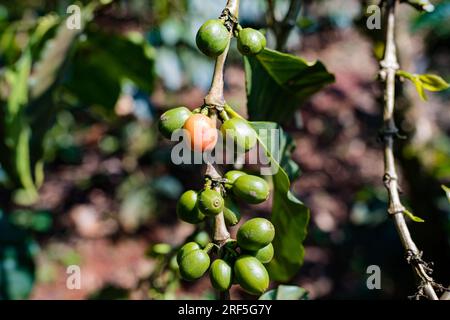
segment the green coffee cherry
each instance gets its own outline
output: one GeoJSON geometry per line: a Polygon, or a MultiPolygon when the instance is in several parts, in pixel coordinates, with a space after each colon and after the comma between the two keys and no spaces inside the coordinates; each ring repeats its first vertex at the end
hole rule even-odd
{"type": "Polygon", "coordinates": [[[179,267],[178,263],[177,258],[178,257],[174,256],[170,259],[169,266],[169,268],[173,271],[179,271],[179,267]]]}
{"type": "Polygon", "coordinates": [[[184,221],[192,224],[196,224],[204,220],[205,217],[203,213],[199,210],[198,205],[198,194],[193,190],[189,190],[184,192],[180,198],[177,204],[177,214],[180,219],[184,221]]]}
{"type": "Polygon", "coordinates": [[[226,139],[232,139],[237,147],[237,151],[247,151],[253,148],[257,141],[257,136],[256,132],[246,120],[239,118],[232,118],[225,121],[220,128],[223,136],[226,139]]]}
{"type": "Polygon", "coordinates": [[[259,260],[252,256],[246,255],[241,255],[236,261],[234,265],[234,272],[237,283],[247,292],[255,295],[259,295],[266,291],[269,285],[269,276],[267,271],[259,260]]]}
{"type": "Polygon", "coordinates": [[[216,290],[221,291],[225,291],[229,289],[233,283],[232,268],[227,262],[221,259],[217,259],[211,264],[210,273],[210,280],[212,285],[216,290]]]}
{"type": "Polygon", "coordinates": [[[200,28],[196,36],[196,43],[199,49],[206,55],[214,58],[218,56],[223,53],[227,46],[230,40],[230,34],[228,30],[224,25],[222,20],[217,19],[213,19],[205,22],[200,28]]]}
{"type": "Polygon", "coordinates": [[[237,45],[238,49],[242,55],[253,56],[258,54],[265,48],[266,44],[266,39],[264,35],[260,32],[254,29],[250,28],[244,28],[239,32],[237,40],[237,45]]]}
{"type": "Polygon", "coordinates": [[[240,176],[246,175],[246,173],[242,171],[236,170],[232,170],[225,173],[224,177],[227,181],[225,185],[226,190],[227,189],[231,189],[233,185],[237,178],[242,177],[240,176]]]}
{"type": "Polygon", "coordinates": [[[178,264],[179,264],[182,258],[187,254],[193,251],[199,250],[201,249],[199,245],[195,242],[189,242],[185,244],[179,249],[179,250],[177,254],[177,260],[178,264]]]}
{"type": "Polygon", "coordinates": [[[203,248],[205,248],[210,242],[210,238],[207,232],[205,231],[201,231],[196,234],[193,240],[197,243],[203,248]]]}
{"type": "Polygon", "coordinates": [[[162,114],[158,123],[159,129],[162,135],[168,139],[170,139],[173,132],[177,130],[182,128],[187,119],[192,115],[191,111],[185,107],[178,107],[169,110],[162,114]]]}
{"type": "Polygon", "coordinates": [[[237,233],[237,242],[240,247],[245,250],[255,251],[260,249],[266,246],[271,243],[274,238],[275,234],[275,230],[273,224],[269,220],[262,218],[253,218],[244,223],[239,229],[237,233]]]}
{"type": "Polygon", "coordinates": [[[268,199],[269,193],[269,187],[266,181],[259,177],[251,175],[245,175],[238,178],[234,183],[232,189],[234,195],[243,200],[251,204],[257,204],[263,202],[268,199]]]}
{"type": "Polygon", "coordinates": [[[274,254],[274,249],[272,243],[269,243],[268,245],[256,251],[246,251],[246,253],[255,257],[262,263],[265,264],[269,263],[273,258],[274,254]]]}
{"type": "Polygon", "coordinates": [[[209,256],[205,251],[201,250],[195,250],[186,254],[180,259],[179,263],[180,273],[183,279],[190,281],[197,279],[203,276],[208,269],[210,265],[210,260],[209,256]]]}
{"type": "Polygon", "coordinates": [[[203,214],[210,216],[216,215],[219,213],[223,211],[224,205],[224,200],[220,193],[214,190],[210,189],[206,189],[200,193],[199,200],[199,208],[203,214]]]}
{"type": "Polygon", "coordinates": [[[226,199],[225,197],[225,205],[223,211],[225,221],[228,226],[233,226],[240,222],[241,216],[241,215],[238,207],[231,198],[227,197],[226,199]]]}

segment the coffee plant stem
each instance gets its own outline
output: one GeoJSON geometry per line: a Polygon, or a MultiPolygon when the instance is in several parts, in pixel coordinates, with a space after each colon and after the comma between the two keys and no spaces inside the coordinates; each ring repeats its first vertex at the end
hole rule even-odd
{"type": "MultiPolygon", "coordinates": [[[[230,43],[234,31],[235,25],[232,25],[229,35],[230,40],[224,52],[216,58],[215,66],[210,89],[204,100],[205,106],[214,107],[210,110],[214,113],[210,116],[215,122],[217,119],[217,112],[222,111],[226,103],[224,96],[224,68],[226,59],[229,51],[230,43]]],[[[213,239],[215,243],[221,246],[230,238],[230,234],[226,226],[223,212],[221,212],[214,217],[214,230],[213,239]]],[[[227,0],[226,6],[223,12],[229,11],[227,13],[237,20],[239,12],[239,0],[227,0]]],[[[207,163],[206,175],[213,179],[220,179],[222,178],[215,166],[211,163],[207,163]]],[[[217,296],[221,300],[230,300],[229,291],[224,292],[218,292],[217,296]]],[[[220,186],[216,186],[214,190],[221,192],[220,186]]]]}
{"type": "Polygon", "coordinates": [[[302,0],[291,0],[288,10],[284,17],[282,21],[277,21],[275,17],[275,6],[273,0],[267,0],[267,4],[268,8],[267,13],[267,20],[268,26],[272,29],[275,34],[276,42],[276,50],[280,51],[284,51],[286,44],[287,40],[292,29],[295,25],[302,6],[302,0]]]}
{"type": "MultiPolygon", "coordinates": [[[[224,67],[230,45],[229,42],[227,47],[225,50],[216,60],[213,77],[210,90],[204,100],[205,104],[209,106],[218,106],[222,108],[225,104],[224,91],[224,67]]],[[[216,243],[220,245],[224,244],[230,237],[230,236],[225,223],[223,212],[222,212],[215,216],[214,231],[214,236],[213,238],[216,243]]],[[[236,18],[238,17],[239,9],[239,0],[228,0],[225,9],[236,18]]],[[[222,178],[215,167],[209,162],[207,166],[206,174],[212,178],[222,178]]],[[[230,30],[230,38],[231,39],[233,30],[230,30]]],[[[216,119],[217,113],[212,116],[216,119]]],[[[220,192],[220,186],[216,191],[220,192]]]]}
{"type": "MultiPolygon", "coordinates": [[[[214,242],[220,246],[224,244],[230,237],[230,234],[226,226],[224,217],[223,212],[221,212],[215,216],[214,227],[214,233],[213,238],[214,242]]],[[[214,179],[220,179],[221,177],[214,165],[210,163],[207,163],[206,175],[214,179]]],[[[221,192],[220,186],[214,188],[217,192],[221,192]]]]}
{"type": "Polygon", "coordinates": [[[404,215],[405,208],[402,204],[400,199],[398,181],[393,150],[394,146],[394,139],[397,135],[397,130],[394,119],[395,99],[395,78],[396,70],[399,68],[397,59],[395,43],[395,10],[398,0],[386,0],[386,39],[384,59],[381,62],[381,68],[380,73],[381,77],[385,82],[385,100],[383,116],[384,123],[382,132],[384,145],[384,165],[385,169],[383,178],[385,186],[388,192],[389,199],[388,212],[392,217],[404,248],[407,254],[408,262],[412,265],[415,272],[420,280],[419,295],[425,295],[428,299],[435,300],[439,300],[433,287],[434,280],[428,275],[425,264],[420,258],[422,253],[419,251],[412,238],[405,220],[404,215]]]}
{"type": "MultiPolygon", "coordinates": [[[[216,59],[213,77],[211,86],[209,91],[207,95],[204,100],[206,105],[217,106],[221,106],[221,107],[225,104],[225,100],[223,92],[224,88],[224,67],[230,46],[230,42],[229,42],[224,52],[216,59]]],[[[225,9],[227,9],[234,17],[238,18],[239,6],[239,0],[228,0],[225,9]]],[[[233,31],[230,31],[230,41],[231,39],[233,31]]]]}

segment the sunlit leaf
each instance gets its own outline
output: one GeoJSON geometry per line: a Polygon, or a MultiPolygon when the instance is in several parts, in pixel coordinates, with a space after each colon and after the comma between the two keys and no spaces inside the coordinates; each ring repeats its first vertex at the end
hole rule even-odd
{"type": "MultiPolygon", "coordinates": [[[[266,150],[271,162],[271,166],[276,169],[276,173],[272,176],[274,188],[271,222],[274,224],[276,232],[273,243],[275,254],[273,259],[268,266],[269,272],[273,280],[285,282],[292,278],[298,271],[303,262],[304,254],[303,242],[307,233],[307,227],[309,220],[309,209],[298,199],[290,192],[290,181],[288,176],[279,163],[279,157],[276,148],[279,147],[271,138],[268,134],[262,134],[257,137],[261,146],[266,150]]],[[[282,130],[276,123],[266,122],[250,122],[256,131],[260,133],[269,132],[266,130],[282,130]]]]}
{"type": "Polygon", "coordinates": [[[318,62],[308,62],[298,57],[268,49],[266,49],[256,56],[245,58],[246,85],[248,105],[247,106],[250,120],[258,120],[282,122],[291,118],[296,109],[308,99],[312,95],[328,84],[334,82],[334,76],[328,72],[322,63],[318,62]]]}

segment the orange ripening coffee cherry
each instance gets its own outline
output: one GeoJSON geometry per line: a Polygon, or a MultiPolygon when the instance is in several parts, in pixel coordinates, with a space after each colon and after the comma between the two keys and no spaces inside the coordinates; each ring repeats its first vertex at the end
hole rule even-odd
{"type": "Polygon", "coordinates": [[[201,152],[208,151],[212,150],[215,146],[217,141],[218,136],[216,126],[213,120],[206,116],[202,114],[194,114],[188,118],[184,125],[184,128],[187,132],[190,143],[191,148],[196,151],[201,152]]]}

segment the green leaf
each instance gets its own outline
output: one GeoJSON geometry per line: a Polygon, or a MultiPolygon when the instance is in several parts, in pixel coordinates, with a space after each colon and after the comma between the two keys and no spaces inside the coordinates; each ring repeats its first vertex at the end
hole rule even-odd
{"type": "Polygon", "coordinates": [[[259,300],[306,300],[308,296],[307,291],[303,288],[296,286],[280,285],[275,289],[268,291],[261,296],[260,296],[259,300]]]}
{"type": "Polygon", "coordinates": [[[284,282],[289,281],[297,272],[303,263],[304,255],[303,240],[304,242],[307,232],[307,227],[309,220],[309,209],[298,199],[290,192],[290,181],[288,176],[279,163],[279,146],[271,137],[268,130],[279,130],[280,137],[282,137],[281,127],[275,123],[269,122],[249,122],[258,133],[258,139],[261,145],[266,151],[269,158],[271,167],[275,169],[276,173],[272,176],[274,189],[272,212],[271,220],[275,227],[276,232],[273,242],[275,256],[268,266],[269,273],[273,280],[284,282]]]}
{"type": "Polygon", "coordinates": [[[426,93],[425,93],[423,85],[418,76],[419,75],[413,74],[412,74],[403,70],[398,70],[396,74],[399,76],[404,78],[412,82],[415,86],[416,90],[423,101],[425,101],[428,99],[426,93]]]}
{"type": "Polygon", "coordinates": [[[405,214],[413,221],[416,222],[424,222],[426,221],[421,218],[414,215],[414,214],[409,211],[405,209],[403,212],[405,214]]]}
{"type": "Polygon", "coordinates": [[[450,188],[446,187],[445,185],[441,185],[442,188],[445,192],[448,200],[450,203],[450,188]]]}
{"type": "Polygon", "coordinates": [[[334,81],[334,76],[328,72],[322,63],[318,62],[308,62],[298,57],[268,49],[266,49],[255,57],[246,57],[245,61],[246,83],[249,119],[254,120],[262,120],[282,122],[291,118],[297,107],[304,103],[308,98],[326,85],[334,81]]]}
{"type": "MultiPolygon", "coordinates": [[[[40,59],[36,65],[32,78],[30,80],[30,94],[33,99],[35,99],[41,96],[57,82],[62,74],[62,67],[69,57],[69,52],[77,37],[83,29],[68,29],[64,21],[61,22],[54,38],[46,42],[42,51],[40,59]]],[[[42,29],[38,27],[33,36],[32,40],[39,38],[41,30],[42,29]]]]}
{"type": "Polygon", "coordinates": [[[4,120],[2,119],[5,129],[3,133],[3,143],[7,150],[7,157],[0,159],[3,165],[9,169],[8,175],[15,179],[17,183],[26,189],[29,193],[36,193],[33,179],[29,154],[29,142],[30,130],[26,121],[25,108],[28,103],[28,80],[31,70],[31,52],[27,48],[16,64],[14,69],[8,69],[5,76],[9,87],[11,91],[8,97],[4,120]]]}
{"type": "Polygon", "coordinates": [[[7,299],[24,299],[28,298],[33,286],[35,278],[35,268],[34,259],[36,252],[37,245],[24,230],[17,227],[11,224],[7,216],[0,210],[0,300],[7,299]]]}
{"type": "Polygon", "coordinates": [[[423,74],[418,76],[418,77],[422,84],[423,88],[429,91],[435,92],[437,91],[441,91],[449,88],[449,85],[444,79],[437,75],[431,74],[423,74]]]}
{"type": "Polygon", "coordinates": [[[443,79],[439,76],[431,74],[426,74],[420,75],[416,74],[412,74],[403,70],[398,70],[397,75],[404,78],[410,80],[414,84],[419,95],[422,100],[425,101],[427,100],[427,96],[424,90],[433,91],[441,91],[449,88],[449,84],[443,79]]]}
{"type": "Polygon", "coordinates": [[[83,103],[91,105],[99,105],[111,111],[115,105],[120,95],[123,81],[129,80],[148,93],[152,91],[154,83],[154,55],[153,48],[141,37],[134,34],[130,34],[126,36],[118,35],[104,34],[97,31],[87,32],[87,41],[81,44],[78,48],[75,58],[73,70],[69,79],[66,85],[83,103]]]}
{"type": "Polygon", "coordinates": [[[30,130],[28,126],[24,125],[23,126],[19,134],[19,138],[17,142],[16,155],[16,166],[18,175],[22,185],[29,193],[37,196],[37,191],[34,184],[31,168],[30,156],[29,151],[29,146],[30,130]]]}
{"type": "Polygon", "coordinates": [[[149,93],[153,90],[155,74],[154,70],[155,56],[156,53],[154,49],[140,33],[131,33],[124,35],[113,35],[101,33],[97,31],[92,34],[90,39],[97,48],[103,49],[104,53],[108,53],[108,60],[112,65],[108,66],[116,69],[117,75],[121,78],[126,78],[132,81],[141,89],[149,93]]]}

